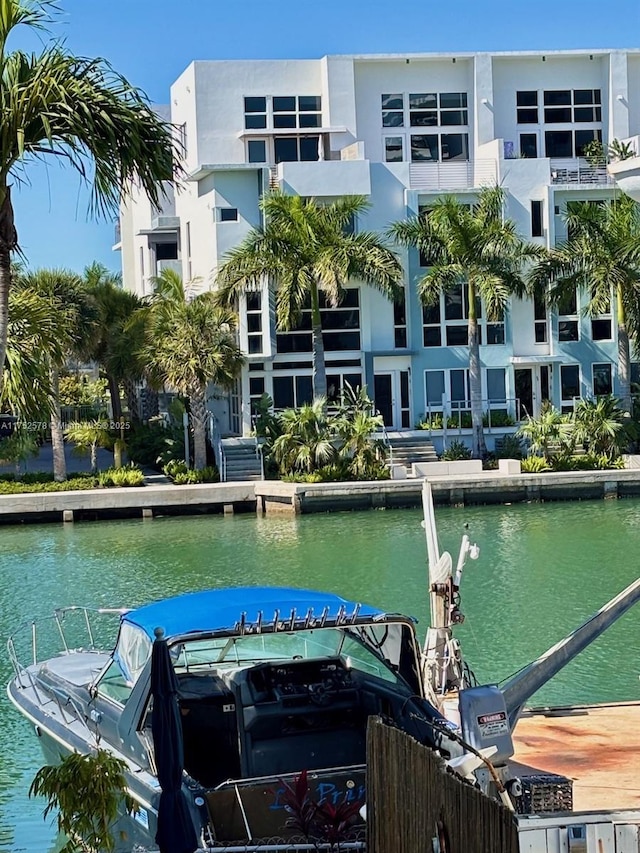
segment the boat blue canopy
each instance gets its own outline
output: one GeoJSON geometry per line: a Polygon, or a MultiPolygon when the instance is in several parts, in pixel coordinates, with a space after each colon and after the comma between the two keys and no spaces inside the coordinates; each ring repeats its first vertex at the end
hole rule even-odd
{"type": "MultiPolygon", "coordinates": [[[[163,628],[166,639],[191,633],[232,629],[241,619],[244,612],[247,622],[256,622],[261,612],[264,623],[271,621],[277,608],[280,619],[287,619],[295,608],[298,619],[304,619],[310,609],[315,618],[319,618],[325,610],[329,619],[337,618],[341,608],[349,614],[355,610],[357,604],[330,593],[295,588],[255,586],[206,590],[164,599],[128,612],[122,617],[122,621],[140,629],[153,641],[155,628],[163,628]]],[[[381,615],[383,611],[368,605],[359,605],[360,617],[381,615]]]]}

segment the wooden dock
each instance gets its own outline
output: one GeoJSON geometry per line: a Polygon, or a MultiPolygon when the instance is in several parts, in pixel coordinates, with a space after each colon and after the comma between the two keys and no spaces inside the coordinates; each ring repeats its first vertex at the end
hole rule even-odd
{"type": "Polygon", "coordinates": [[[573,780],[573,811],[640,809],[640,701],[634,702],[525,711],[516,726],[514,739],[516,750],[514,761],[519,765],[526,765],[527,772],[543,772],[560,774],[573,780]]]}

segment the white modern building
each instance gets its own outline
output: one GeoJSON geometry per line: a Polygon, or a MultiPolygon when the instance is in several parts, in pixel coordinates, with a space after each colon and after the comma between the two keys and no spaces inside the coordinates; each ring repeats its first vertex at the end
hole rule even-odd
{"type": "MultiPolygon", "coordinates": [[[[452,193],[471,202],[480,187],[499,183],[508,193],[506,215],[516,221],[524,237],[551,247],[566,236],[563,214],[573,200],[606,200],[618,192],[605,167],[590,165],[582,155],[590,140],[631,139],[636,147],[640,130],[640,51],[591,51],[329,56],[316,60],[258,61],[198,61],[190,65],[171,88],[170,116],[185,146],[187,181],[177,189],[170,188],[160,211],[134,190],[121,210],[120,241],[125,286],[143,295],[151,292],[150,277],[167,265],[177,269],[196,288],[209,288],[224,254],[260,222],[259,197],[268,188],[324,199],[352,193],[368,195],[371,207],[356,227],[383,231],[393,222],[415,214],[443,193],[452,193]]],[[[344,383],[366,384],[389,428],[409,429],[428,412],[468,408],[465,293],[449,293],[437,308],[424,310],[417,299],[415,284],[422,272],[418,252],[400,251],[406,270],[406,304],[395,306],[367,285],[355,282],[342,306],[323,312],[330,392],[338,394],[344,383]]],[[[516,300],[502,323],[481,322],[484,408],[536,414],[545,399],[560,407],[571,407],[576,397],[617,392],[617,346],[614,310],[593,319],[581,312],[580,295],[559,314],[548,312],[543,304],[516,300]]],[[[238,435],[250,429],[251,401],[269,392],[277,408],[300,404],[311,396],[311,333],[304,317],[299,329],[284,335],[277,330],[267,289],[247,296],[241,303],[241,344],[248,357],[241,381],[223,413],[223,428],[238,435]]]]}

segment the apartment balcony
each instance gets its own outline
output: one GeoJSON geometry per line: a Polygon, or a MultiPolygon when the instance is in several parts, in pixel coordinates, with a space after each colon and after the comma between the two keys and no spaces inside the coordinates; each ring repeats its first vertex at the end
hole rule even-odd
{"type": "Polygon", "coordinates": [[[552,184],[572,187],[583,186],[611,186],[614,182],[613,177],[608,173],[606,165],[591,165],[583,158],[550,159],[550,175],[552,184]]]}
{"type": "Polygon", "coordinates": [[[342,160],[332,160],[304,162],[282,162],[273,168],[272,183],[286,193],[309,197],[330,197],[346,195],[371,195],[370,162],[363,159],[342,160]]]}
{"type": "Polygon", "coordinates": [[[637,202],[640,202],[640,156],[636,156],[631,158],[611,163],[608,166],[608,171],[611,178],[624,193],[628,195],[637,202]]]}
{"type": "Polygon", "coordinates": [[[439,191],[455,191],[475,189],[486,186],[495,186],[498,181],[497,161],[490,159],[477,159],[466,161],[410,163],[410,188],[416,190],[439,191]]]}

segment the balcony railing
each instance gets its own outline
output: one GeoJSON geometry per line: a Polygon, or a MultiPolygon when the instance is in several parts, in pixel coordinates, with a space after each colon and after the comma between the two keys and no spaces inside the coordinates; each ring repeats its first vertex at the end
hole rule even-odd
{"type": "Polygon", "coordinates": [[[454,190],[469,189],[486,186],[494,186],[497,182],[497,164],[495,160],[485,159],[476,160],[429,163],[410,163],[410,181],[411,189],[423,190],[454,190]]]}
{"type": "Polygon", "coordinates": [[[571,159],[552,159],[550,164],[551,174],[551,180],[553,184],[576,185],[612,185],[614,181],[607,171],[606,165],[590,165],[586,160],[579,158],[571,159]]]}

